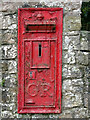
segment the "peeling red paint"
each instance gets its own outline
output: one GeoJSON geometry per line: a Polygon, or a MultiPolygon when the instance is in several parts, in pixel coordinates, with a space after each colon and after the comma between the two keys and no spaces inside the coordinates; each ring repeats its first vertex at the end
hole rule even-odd
{"type": "Polygon", "coordinates": [[[62,62],[62,29],[63,9],[61,8],[20,8],[18,11],[18,113],[60,113],[61,111],[61,90],[62,62]],[[33,13],[31,12],[34,11],[33,13]]]}

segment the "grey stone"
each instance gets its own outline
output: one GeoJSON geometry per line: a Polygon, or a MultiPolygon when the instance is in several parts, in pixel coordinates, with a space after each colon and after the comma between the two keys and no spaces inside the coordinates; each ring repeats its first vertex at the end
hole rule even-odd
{"type": "Polygon", "coordinates": [[[85,37],[83,38],[88,38],[89,31],[80,31],[81,37],[81,38],[85,37]]]}
{"type": "Polygon", "coordinates": [[[81,48],[79,49],[84,50],[88,50],[89,49],[88,46],[88,41],[85,41],[84,37],[81,41],[80,46],[81,48]]]}
{"type": "Polygon", "coordinates": [[[11,73],[17,73],[17,61],[13,60],[9,60],[8,63],[8,72],[11,73]]]}
{"type": "Polygon", "coordinates": [[[10,101],[10,95],[8,94],[8,90],[10,89],[5,90],[7,89],[3,89],[2,92],[2,103],[9,103],[10,101]]]}
{"type": "Polygon", "coordinates": [[[12,112],[8,111],[2,111],[1,116],[3,118],[9,118],[13,115],[12,112]]]}
{"type": "Polygon", "coordinates": [[[2,30],[0,30],[0,47],[2,43],[2,30]]]}
{"type": "Polygon", "coordinates": [[[13,23],[15,24],[12,24],[12,25],[8,27],[8,29],[12,29],[12,30],[17,28],[17,24],[13,23]]]}
{"type": "Polygon", "coordinates": [[[74,2],[76,1],[72,2],[66,0],[62,1],[64,0],[57,1],[53,0],[49,1],[45,0],[41,0],[40,3],[45,5],[49,7],[56,7],[54,6],[59,7],[60,7],[64,8],[64,12],[62,13],[66,14],[70,12],[74,13],[72,14],[79,15],[80,13],[80,9],[81,5],[80,1],[74,2]],[[72,12],[72,11],[73,11],[74,12],[72,12]]]}
{"type": "Polygon", "coordinates": [[[89,62],[88,59],[89,61],[88,57],[89,53],[87,52],[83,52],[79,51],[77,52],[76,53],[76,59],[77,63],[84,65],[88,65],[89,62]]]}
{"type": "Polygon", "coordinates": [[[89,109],[85,108],[81,107],[83,108],[74,108],[74,118],[89,118],[88,111],[88,110],[89,109]]]}
{"type": "Polygon", "coordinates": [[[6,61],[2,61],[2,73],[6,73],[4,72],[8,71],[8,61],[4,60],[6,61]]]}
{"type": "Polygon", "coordinates": [[[0,13],[0,31],[2,28],[2,13],[0,13]]]}
{"type": "Polygon", "coordinates": [[[65,36],[63,42],[63,49],[66,50],[72,51],[73,50],[80,50],[80,35],[76,36],[65,36]]]}
{"type": "Polygon", "coordinates": [[[2,22],[2,29],[8,29],[8,25],[5,19],[3,17],[2,22]]]}
{"type": "Polygon", "coordinates": [[[62,89],[63,88],[62,90],[63,96],[62,104],[63,102],[63,107],[67,108],[76,107],[74,106],[79,106],[83,105],[82,99],[83,87],[83,80],[81,79],[75,79],[71,80],[64,80],[63,83],[62,89]]]}
{"type": "Polygon", "coordinates": [[[17,73],[17,62],[14,60],[6,60],[8,61],[4,60],[2,62],[2,73],[17,73]]]}
{"type": "Polygon", "coordinates": [[[6,104],[5,103],[7,104],[12,103],[16,103],[17,101],[17,99],[16,88],[3,88],[2,91],[2,103],[6,104]]]}
{"type": "Polygon", "coordinates": [[[62,113],[61,113],[59,118],[70,118],[68,119],[73,118],[74,119],[75,118],[79,118],[77,119],[84,118],[84,119],[89,118],[88,114],[88,110],[85,108],[81,107],[79,108],[74,108],[62,111],[62,113]]]}
{"type": "Polygon", "coordinates": [[[63,65],[63,70],[62,68],[63,75],[62,73],[63,79],[68,78],[81,78],[83,75],[83,73],[80,69],[78,65],[63,65]]]}
{"type": "Polygon", "coordinates": [[[89,38],[90,40],[89,35],[90,33],[87,31],[81,31],[80,34],[81,32],[80,41],[80,49],[83,50],[89,50],[89,38]]]}
{"type": "Polygon", "coordinates": [[[3,87],[8,88],[13,88],[17,86],[17,78],[16,80],[17,76],[16,74],[2,74],[2,81],[4,81],[3,86],[3,87]]]}
{"type": "Polygon", "coordinates": [[[90,78],[90,70],[89,66],[85,66],[84,69],[85,74],[83,75],[87,78],[90,78]]]}
{"type": "Polygon", "coordinates": [[[32,114],[32,118],[48,118],[48,115],[46,115],[40,114],[42,115],[38,114],[34,114],[33,116],[32,114]]]}
{"type": "MultiPolygon", "coordinates": [[[[0,67],[0,83],[2,82],[2,71],[0,67]]],[[[0,85],[1,85],[2,84],[0,84],[0,85]]]]}
{"type": "Polygon", "coordinates": [[[67,32],[63,31],[63,35],[66,36],[76,36],[80,35],[80,32],[78,31],[71,31],[67,32]]]}
{"type": "Polygon", "coordinates": [[[5,33],[5,30],[2,34],[2,44],[11,44],[15,43],[16,35],[17,35],[15,30],[15,33],[14,31],[10,31],[5,33]]]}
{"type": "Polygon", "coordinates": [[[3,16],[2,21],[2,29],[8,29],[8,26],[12,24],[13,19],[9,16],[3,16]]]}
{"type": "Polygon", "coordinates": [[[0,61],[2,58],[2,47],[0,45],[0,61]]]}
{"type": "Polygon", "coordinates": [[[22,5],[22,2],[10,2],[12,1],[8,2],[8,5],[7,2],[8,1],[2,3],[2,7],[0,11],[10,13],[15,13],[19,6],[22,5]]]}
{"type": "Polygon", "coordinates": [[[83,68],[84,72],[83,80],[84,82],[84,90],[85,94],[87,91],[89,94],[90,90],[89,84],[90,74],[90,70],[89,66],[84,66],[84,70],[83,68]]]}
{"type": "Polygon", "coordinates": [[[12,112],[16,111],[16,107],[17,107],[15,103],[10,103],[8,104],[2,104],[2,111],[8,111],[12,112]]]}
{"type": "Polygon", "coordinates": [[[88,92],[86,93],[84,93],[84,106],[88,108],[89,103],[88,105],[89,96],[88,98],[88,92]]]}
{"type": "Polygon", "coordinates": [[[75,52],[71,50],[68,49],[68,51],[63,51],[63,55],[62,62],[65,63],[73,64],[76,63],[75,57],[76,59],[75,54],[75,52]]]}
{"type": "Polygon", "coordinates": [[[81,17],[80,16],[76,16],[70,15],[71,16],[65,15],[64,20],[64,24],[65,22],[64,26],[64,30],[65,32],[72,31],[79,31],[81,28],[81,17]]]}
{"type": "Polygon", "coordinates": [[[31,114],[19,114],[16,112],[13,116],[13,117],[18,119],[22,120],[26,119],[25,120],[31,119],[31,114]]]}
{"type": "Polygon", "coordinates": [[[81,8],[82,0],[75,0],[71,2],[67,0],[63,1],[64,0],[58,1],[52,0],[48,1],[46,0],[30,1],[26,0],[25,2],[15,2],[17,1],[10,2],[13,0],[7,1],[9,0],[3,0],[2,6],[0,7],[0,11],[4,12],[2,13],[0,18],[3,20],[1,26],[4,28],[0,31],[0,35],[2,42],[1,41],[3,52],[3,59],[1,64],[2,66],[2,72],[1,70],[2,76],[1,75],[3,84],[2,89],[2,100],[0,101],[2,105],[2,118],[6,118],[10,119],[11,118],[22,119],[22,120],[26,118],[35,119],[44,118],[42,119],[50,118],[54,119],[59,118],[88,118],[88,105],[87,107],[88,102],[87,98],[88,94],[88,83],[89,77],[88,60],[87,61],[88,57],[87,51],[89,51],[88,42],[88,32],[82,31],[80,33],[81,25],[81,15],[80,17],[81,12],[81,8]],[[18,114],[17,111],[17,59],[17,28],[18,18],[17,14],[18,8],[27,6],[33,7],[37,8],[38,7],[62,7],[63,9],[63,27],[64,25],[63,34],[63,58],[62,56],[63,69],[62,67],[63,72],[62,79],[63,79],[62,84],[62,112],[59,114],[45,114],[47,115],[41,114],[18,114]],[[82,52],[79,50],[87,50],[86,52],[82,52]]]}
{"type": "Polygon", "coordinates": [[[72,109],[67,109],[69,110],[62,110],[62,112],[59,116],[59,118],[70,118],[68,119],[73,118],[73,114],[72,109]]]}
{"type": "Polygon", "coordinates": [[[11,59],[16,58],[17,54],[17,49],[15,45],[6,45],[2,46],[2,59],[11,59]]]}

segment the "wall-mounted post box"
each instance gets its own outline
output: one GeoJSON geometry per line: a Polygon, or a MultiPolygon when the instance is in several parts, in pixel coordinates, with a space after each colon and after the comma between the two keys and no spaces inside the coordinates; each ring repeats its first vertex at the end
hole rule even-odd
{"type": "Polygon", "coordinates": [[[18,11],[18,113],[60,113],[61,109],[61,78],[62,74],[61,72],[61,68],[62,62],[61,64],[62,58],[62,26],[63,12],[62,8],[20,8],[18,11]]]}

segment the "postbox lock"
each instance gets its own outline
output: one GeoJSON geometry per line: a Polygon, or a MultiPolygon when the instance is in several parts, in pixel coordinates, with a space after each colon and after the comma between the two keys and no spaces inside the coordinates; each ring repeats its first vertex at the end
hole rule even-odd
{"type": "Polygon", "coordinates": [[[35,78],[35,71],[30,71],[29,74],[30,79],[34,80],[35,78]]]}

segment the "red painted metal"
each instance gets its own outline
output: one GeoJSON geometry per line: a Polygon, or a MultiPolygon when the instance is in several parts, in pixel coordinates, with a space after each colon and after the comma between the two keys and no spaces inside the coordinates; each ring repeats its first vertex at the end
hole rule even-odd
{"type": "Polygon", "coordinates": [[[62,21],[63,17],[63,9],[61,8],[20,8],[18,11],[18,113],[60,113],[61,111],[61,86],[62,66],[62,31],[63,25],[62,21]]]}

